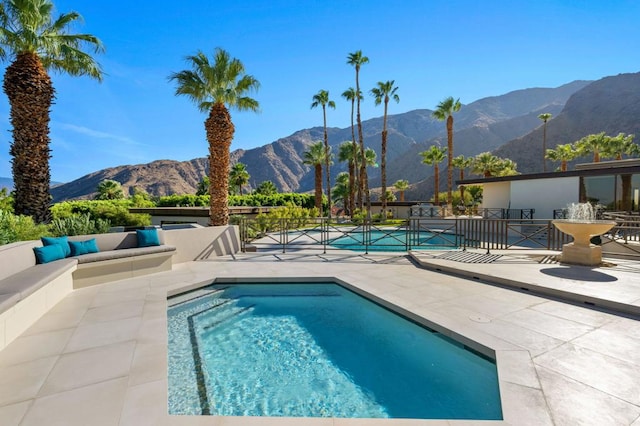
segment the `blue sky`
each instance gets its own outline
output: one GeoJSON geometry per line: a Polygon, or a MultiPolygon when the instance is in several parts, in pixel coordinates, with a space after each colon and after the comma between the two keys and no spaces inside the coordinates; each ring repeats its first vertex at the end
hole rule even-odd
{"type": "MultiPolygon", "coordinates": [[[[378,81],[395,80],[401,103],[389,105],[389,114],[434,107],[446,96],[459,97],[463,104],[520,89],[535,87],[556,87],[575,80],[596,80],[609,75],[639,71],[640,35],[636,27],[640,14],[640,2],[633,0],[592,1],[588,0],[497,0],[401,1],[317,0],[215,1],[209,0],[101,1],[53,0],[58,12],[78,11],[85,21],[73,31],[92,34],[102,39],[107,51],[96,57],[106,74],[102,84],[88,78],[52,74],[57,97],[51,113],[52,180],[67,182],[99,169],[162,159],[187,160],[208,155],[203,122],[206,118],[187,97],[175,97],[175,85],[167,80],[171,73],[190,68],[183,58],[200,50],[210,55],[219,46],[244,63],[246,70],[260,81],[261,89],[252,96],[260,102],[261,113],[231,111],[236,128],[232,149],[247,149],[272,142],[300,129],[322,125],[322,110],[310,108],[312,96],[321,89],[327,89],[338,107],[328,112],[328,126],[347,127],[350,122],[350,106],[339,94],[355,84],[354,69],[346,64],[347,54],[360,49],[371,61],[361,69],[361,88],[367,92],[362,108],[363,120],[383,115],[381,106],[376,108],[368,92],[378,81]]],[[[3,92],[0,97],[0,177],[11,177],[9,146],[11,139],[8,102],[3,92]]],[[[3,76],[7,61],[1,66],[3,76]]]]}

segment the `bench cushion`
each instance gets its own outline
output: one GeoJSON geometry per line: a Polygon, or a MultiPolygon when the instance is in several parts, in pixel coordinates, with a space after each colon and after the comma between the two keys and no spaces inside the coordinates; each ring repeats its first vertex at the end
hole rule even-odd
{"type": "Polygon", "coordinates": [[[21,298],[20,294],[16,293],[11,293],[9,294],[0,294],[0,313],[1,313],[7,310],[12,307],[16,304],[21,300],[21,298]]]}
{"type": "Polygon", "coordinates": [[[76,259],[63,259],[44,264],[39,264],[0,280],[0,295],[8,295],[17,294],[20,300],[25,298],[64,273],[74,268],[77,264],[76,259]]]}
{"type": "Polygon", "coordinates": [[[41,237],[41,240],[44,246],[47,246],[56,244],[61,246],[64,252],[65,257],[70,256],[71,252],[67,236],[63,236],[59,237],[41,237]]]}
{"type": "Polygon", "coordinates": [[[78,263],[80,264],[103,261],[106,260],[118,259],[156,253],[171,252],[176,250],[175,246],[163,245],[158,246],[144,247],[104,251],[96,253],[91,253],[75,257],[71,257],[71,259],[77,259],[78,263]]]}

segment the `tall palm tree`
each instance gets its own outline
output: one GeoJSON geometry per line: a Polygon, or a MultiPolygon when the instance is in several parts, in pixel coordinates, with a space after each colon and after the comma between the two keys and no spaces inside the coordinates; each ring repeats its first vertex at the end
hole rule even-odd
{"type": "Polygon", "coordinates": [[[176,95],[185,95],[196,103],[201,112],[210,112],[205,122],[206,137],[209,145],[210,211],[210,224],[214,226],[227,225],[229,216],[228,207],[230,148],[235,129],[228,108],[234,108],[240,111],[258,111],[260,103],[246,94],[259,88],[260,84],[253,76],[246,74],[243,64],[237,59],[230,56],[228,52],[220,48],[216,48],[212,61],[200,50],[195,55],[186,57],[186,61],[191,64],[192,69],[171,74],[168,80],[177,82],[176,95]]]}
{"type": "Polygon", "coordinates": [[[55,21],[52,16],[54,5],[50,0],[5,0],[0,5],[0,59],[12,61],[5,71],[3,89],[9,100],[13,140],[10,149],[15,194],[14,199],[15,214],[31,215],[37,223],[50,221],[49,205],[50,201],[49,131],[50,109],[56,95],[48,71],[53,70],[75,76],[89,76],[101,82],[103,75],[100,65],[83,49],[87,48],[98,54],[104,50],[101,40],[89,34],[71,34],[68,28],[83,18],[76,12],[61,14],[55,21]]]}
{"type": "MultiPolygon", "coordinates": [[[[366,148],[364,152],[364,158],[359,159],[360,163],[367,167],[371,167],[376,168],[380,166],[377,162],[377,155],[374,149],[370,148],[366,148]]],[[[366,194],[367,202],[367,207],[370,207],[369,189],[369,183],[367,179],[363,185],[364,193],[366,194]]],[[[369,208],[367,213],[370,213],[370,208],[369,208]]]]}
{"type": "Polygon", "coordinates": [[[330,159],[328,137],[327,131],[326,106],[335,109],[335,102],[329,99],[329,92],[326,90],[321,90],[313,96],[312,100],[311,109],[322,106],[323,116],[324,139],[325,157],[325,167],[327,186],[328,210],[328,217],[331,217],[331,192],[330,159]]]}
{"type": "Polygon", "coordinates": [[[250,175],[247,170],[245,164],[238,162],[232,166],[230,172],[229,177],[231,185],[237,186],[239,195],[242,195],[242,187],[248,183],[250,178],[250,175]]]}
{"type": "MultiPolygon", "coordinates": [[[[462,155],[458,155],[460,156],[455,157],[452,162],[453,166],[459,169],[459,180],[464,180],[464,173],[465,169],[470,167],[473,162],[473,158],[466,158],[462,155]]],[[[459,186],[460,197],[461,203],[464,203],[464,193],[465,189],[463,184],[459,186]]]]}
{"type": "Polygon", "coordinates": [[[578,153],[574,147],[570,144],[558,144],[555,149],[547,149],[545,157],[553,161],[560,161],[560,171],[564,172],[567,171],[567,163],[577,157],[578,153]]]}
{"type": "Polygon", "coordinates": [[[349,177],[348,173],[342,172],[336,176],[336,184],[332,190],[332,196],[334,201],[338,202],[342,201],[346,208],[348,200],[349,194],[349,177]]]}
{"type": "Polygon", "coordinates": [[[454,144],[453,143],[453,123],[454,125],[453,113],[459,111],[462,105],[458,99],[454,100],[454,97],[448,97],[438,104],[435,111],[433,111],[432,116],[438,120],[442,121],[446,120],[447,138],[448,143],[447,147],[448,155],[447,186],[447,202],[450,206],[452,204],[453,166],[454,144]]]}
{"type": "Polygon", "coordinates": [[[542,120],[544,124],[543,131],[543,147],[542,151],[543,155],[543,172],[546,172],[546,134],[547,122],[550,118],[551,120],[552,114],[550,113],[543,113],[538,116],[538,118],[542,120]]]}
{"type": "Polygon", "coordinates": [[[347,162],[348,166],[348,183],[347,188],[350,192],[344,202],[346,211],[350,214],[354,211],[354,202],[355,174],[355,167],[359,152],[357,145],[355,145],[350,141],[344,141],[339,147],[338,156],[338,160],[342,162],[347,162]]]}
{"type": "Polygon", "coordinates": [[[314,167],[315,197],[315,206],[318,210],[318,214],[322,216],[322,166],[325,161],[326,152],[322,141],[319,141],[309,146],[308,150],[303,153],[303,163],[314,167]]]}
{"type": "Polygon", "coordinates": [[[405,200],[405,192],[409,187],[409,181],[407,180],[397,180],[393,185],[393,186],[399,193],[399,197],[401,202],[405,200]]]}
{"type": "Polygon", "coordinates": [[[358,199],[361,199],[362,196],[360,184],[356,186],[356,182],[360,180],[356,178],[356,173],[359,169],[358,160],[358,155],[354,155],[358,149],[358,145],[355,134],[354,117],[354,113],[356,98],[362,99],[362,93],[357,92],[355,88],[351,87],[341,94],[342,97],[351,102],[351,127],[353,151],[353,170],[349,169],[349,191],[350,189],[349,197],[349,213],[355,209],[355,204],[356,190],[358,193],[358,199]]]}
{"type": "Polygon", "coordinates": [[[439,163],[443,161],[446,154],[447,148],[436,146],[438,145],[432,145],[429,149],[420,153],[423,158],[422,162],[425,164],[432,165],[434,166],[434,202],[436,205],[439,204],[439,163]]]}
{"type": "MultiPolygon", "coordinates": [[[[359,77],[360,67],[369,62],[369,58],[363,55],[361,49],[347,55],[347,64],[354,66],[355,70],[356,90],[356,94],[361,94],[359,82],[359,77]]],[[[363,189],[369,184],[365,182],[368,180],[367,174],[366,165],[361,163],[359,177],[360,175],[358,194],[359,192],[358,203],[358,207],[362,208],[364,203],[363,197],[366,197],[369,201],[369,194],[363,189]]],[[[365,151],[363,134],[360,107],[360,102],[363,96],[356,96],[356,115],[358,131],[358,138],[360,149],[360,157],[365,158],[365,151]]],[[[370,204],[367,201],[367,206],[370,204]]]]}
{"type": "Polygon", "coordinates": [[[376,106],[384,102],[383,128],[382,132],[381,153],[381,188],[383,196],[382,199],[382,211],[386,213],[387,203],[387,199],[386,195],[387,190],[386,179],[386,160],[387,138],[387,126],[388,104],[390,99],[393,99],[397,104],[400,99],[397,93],[398,87],[394,86],[395,80],[390,81],[382,82],[378,82],[376,87],[373,88],[370,92],[374,97],[376,106]]]}

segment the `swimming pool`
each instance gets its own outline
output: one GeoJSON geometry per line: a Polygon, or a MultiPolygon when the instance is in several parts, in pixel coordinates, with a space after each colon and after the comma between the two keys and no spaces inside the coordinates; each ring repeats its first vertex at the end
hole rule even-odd
{"type": "Polygon", "coordinates": [[[174,414],[206,414],[232,416],[267,416],[465,419],[502,419],[495,362],[434,331],[420,326],[334,283],[252,284],[216,284],[169,300],[168,320],[169,334],[169,413],[174,414]]]}
{"type": "Polygon", "coordinates": [[[364,232],[352,231],[331,239],[328,243],[331,247],[356,251],[406,251],[410,248],[415,249],[449,250],[458,248],[455,235],[445,233],[437,235],[431,232],[422,231],[390,230],[373,230],[364,232]]]}

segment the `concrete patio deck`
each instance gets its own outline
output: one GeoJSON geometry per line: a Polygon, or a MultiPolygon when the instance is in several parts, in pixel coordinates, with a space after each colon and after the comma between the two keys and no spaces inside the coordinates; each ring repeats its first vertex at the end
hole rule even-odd
{"type": "Polygon", "coordinates": [[[607,259],[611,266],[599,268],[567,267],[552,262],[548,252],[528,256],[523,253],[419,252],[409,256],[388,254],[365,255],[343,252],[321,255],[300,252],[283,255],[264,253],[224,256],[215,260],[176,264],[173,271],[79,289],[63,300],[0,354],[0,425],[333,425],[337,426],[514,424],[519,425],[640,425],[640,328],[638,323],[640,300],[640,265],[633,262],[607,259]],[[322,277],[339,279],[467,343],[475,342],[496,352],[505,421],[487,422],[432,420],[412,420],[171,416],[167,415],[167,351],[166,302],[167,292],[199,286],[218,278],[276,278],[280,277],[322,277]]]}

